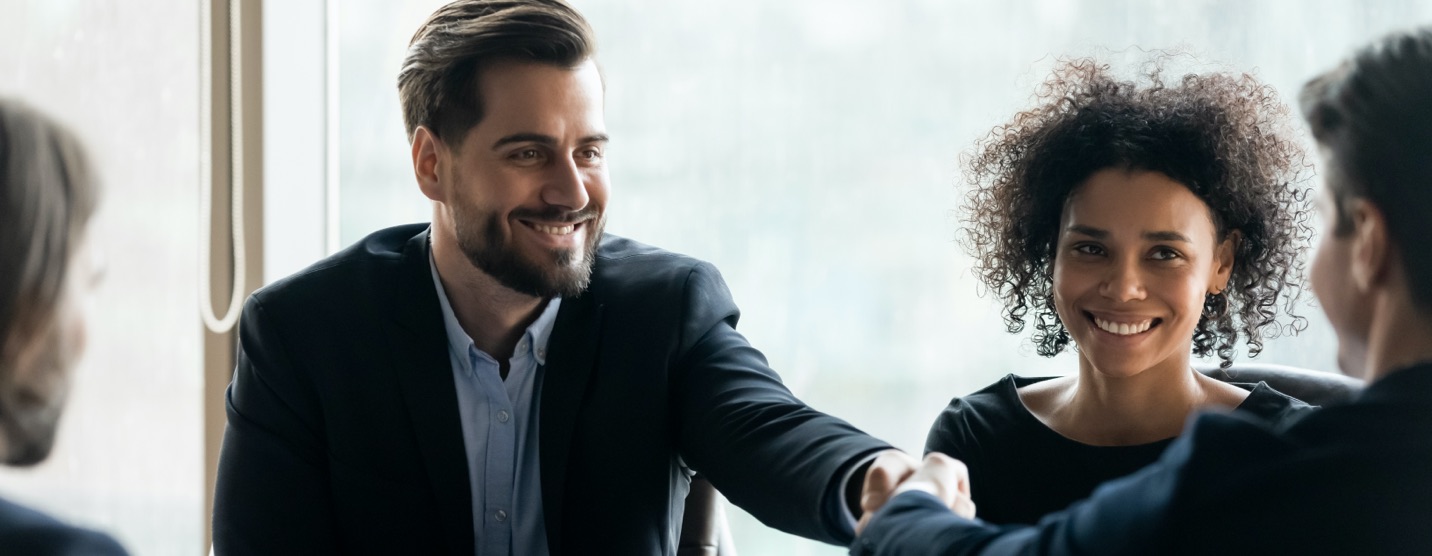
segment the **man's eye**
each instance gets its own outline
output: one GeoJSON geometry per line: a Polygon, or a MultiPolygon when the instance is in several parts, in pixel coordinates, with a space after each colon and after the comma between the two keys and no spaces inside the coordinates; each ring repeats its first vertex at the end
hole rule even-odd
{"type": "Polygon", "coordinates": [[[579,156],[587,160],[596,160],[602,158],[602,153],[600,150],[592,148],[594,149],[585,149],[579,152],[579,156]]]}

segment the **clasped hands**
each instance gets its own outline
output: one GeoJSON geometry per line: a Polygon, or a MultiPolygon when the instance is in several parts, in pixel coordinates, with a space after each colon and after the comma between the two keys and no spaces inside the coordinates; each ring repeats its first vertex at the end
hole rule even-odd
{"type": "Polygon", "coordinates": [[[901,451],[892,449],[880,453],[866,471],[860,502],[862,514],[856,525],[856,534],[862,532],[875,513],[897,494],[912,490],[924,491],[935,496],[954,512],[962,517],[972,519],[975,515],[975,506],[971,498],[967,467],[960,461],[940,453],[932,452],[921,461],[901,451]]]}

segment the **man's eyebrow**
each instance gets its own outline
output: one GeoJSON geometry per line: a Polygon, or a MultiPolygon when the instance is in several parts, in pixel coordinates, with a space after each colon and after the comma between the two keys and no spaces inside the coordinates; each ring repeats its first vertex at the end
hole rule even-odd
{"type": "Polygon", "coordinates": [[[1193,243],[1188,237],[1178,232],[1172,231],[1149,231],[1142,234],[1145,239],[1152,241],[1171,241],[1187,243],[1193,243]]]}
{"type": "MultiPolygon", "coordinates": [[[[547,146],[553,146],[558,143],[558,139],[552,136],[536,133],[518,133],[506,136],[499,139],[490,147],[495,150],[509,144],[527,142],[536,143],[547,146]]],[[[595,143],[604,143],[609,141],[609,136],[603,133],[584,137],[580,139],[580,143],[584,144],[595,143]]]]}
{"type": "Polygon", "coordinates": [[[1071,225],[1066,228],[1067,231],[1084,235],[1099,239],[1103,239],[1109,236],[1109,232],[1101,229],[1083,225],[1071,225]]]}

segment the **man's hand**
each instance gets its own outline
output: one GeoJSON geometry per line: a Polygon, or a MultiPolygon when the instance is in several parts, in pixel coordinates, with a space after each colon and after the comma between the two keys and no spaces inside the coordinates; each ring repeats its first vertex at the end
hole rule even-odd
{"type": "Polygon", "coordinates": [[[975,507],[970,494],[970,485],[967,468],[961,461],[937,452],[932,452],[926,456],[919,468],[906,480],[897,487],[891,496],[910,490],[920,490],[934,495],[955,513],[967,519],[973,519],[975,515],[975,507]]]}
{"type": "Polygon", "coordinates": [[[923,462],[917,462],[913,457],[898,450],[887,450],[879,455],[867,470],[861,498],[862,514],[856,526],[857,535],[863,531],[873,515],[895,495],[908,490],[920,490],[934,495],[955,513],[966,518],[974,518],[976,509],[971,498],[967,468],[962,462],[939,453],[932,453],[926,456],[923,462]]]}
{"type": "Polygon", "coordinates": [[[861,514],[856,526],[857,533],[863,530],[870,517],[884,505],[894,494],[896,487],[914,474],[920,463],[914,457],[899,450],[891,449],[880,453],[867,469],[865,475],[860,497],[861,514]]]}

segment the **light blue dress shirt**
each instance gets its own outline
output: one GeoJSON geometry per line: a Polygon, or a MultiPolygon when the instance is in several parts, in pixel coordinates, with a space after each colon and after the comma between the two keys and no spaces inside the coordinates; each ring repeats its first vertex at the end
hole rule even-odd
{"type": "Polygon", "coordinates": [[[560,298],[551,299],[539,317],[527,328],[509,361],[509,371],[506,381],[501,378],[498,360],[479,350],[459,324],[439,276],[430,251],[429,261],[443,316],[456,389],[469,475],[473,510],[476,556],[548,555],[542,505],[538,440],[539,398],[547,344],[560,304],[560,298]]]}

